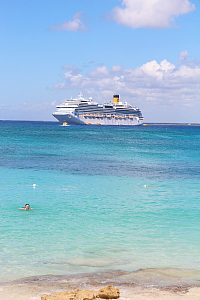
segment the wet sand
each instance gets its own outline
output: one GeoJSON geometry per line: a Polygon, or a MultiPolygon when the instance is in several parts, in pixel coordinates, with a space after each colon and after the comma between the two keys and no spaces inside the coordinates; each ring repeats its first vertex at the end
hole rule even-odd
{"type": "Polygon", "coordinates": [[[155,299],[170,300],[182,299],[185,300],[196,300],[200,299],[200,272],[196,270],[182,269],[169,269],[152,269],[140,270],[136,272],[106,272],[90,274],[84,274],[60,276],[50,275],[24,278],[5,283],[0,283],[0,300],[40,300],[42,294],[46,294],[55,293],[77,289],[99,290],[100,288],[112,285],[120,290],[120,299],[123,300],[151,300],[155,299]]]}

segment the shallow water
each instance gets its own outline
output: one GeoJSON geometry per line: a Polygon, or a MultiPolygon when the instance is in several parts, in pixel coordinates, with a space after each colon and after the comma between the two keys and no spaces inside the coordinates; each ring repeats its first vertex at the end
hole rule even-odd
{"type": "MultiPolygon", "coordinates": [[[[57,123],[39,122],[5,122],[0,122],[0,190],[0,212],[1,216],[0,235],[0,246],[2,250],[0,254],[1,282],[9,281],[20,278],[52,274],[57,275],[119,271],[135,272],[141,269],[154,268],[158,269],[169,268],[173,270],[195,270],[193,274],[200,274],[200,257],[199,253],[200,243],[200,211],[199,207],[200,193],[199,181],[200,177],[200,126],[179,126],[103,127],[93,126],[61,127],[57,123]],[[17,210],[27,202],[36,209],[28,212],[17,210]]],[[[194,275],[194,282],[199,275],[194,275]]]]}

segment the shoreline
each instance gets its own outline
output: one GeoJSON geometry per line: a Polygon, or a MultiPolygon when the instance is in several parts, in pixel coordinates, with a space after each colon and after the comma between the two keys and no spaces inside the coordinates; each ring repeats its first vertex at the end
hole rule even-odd
{"type": "Polygon", "coordinates": [[[96,273],[71,275],[48,275],[28,277],[11,281],[10,282],[0,283],[0,300],[40,300],[42,294],[46,294],[57,293],[65,291],[71,291],[75,289],[86,290],[98,290],[104,287],[111,285],[120,290],[120,299],[142,300],[145,299],[169,299],[171,300],[176,299],[193,300],[200,299],[200,271],[191,269],[174,269],[170,268],[156,269],[142,269],[135,272],[117,271],[100,272],[96,273]]]}
{"type": "MultiPolygon", "coordinates": [[[[163,125],[184,126],[200,126],[200,123],[184,122],[186,123],[180,122],[181,123],[168,122],[145,122],[138,126],[140,126],[163,125]]],[[[0,123],[8,122],[28,123],[28,124],[33,123],[42,123],[46,124],[48,123],[53,125],[57,125],[61,124],[57,121],[51,120],[46,121],[44,120],[16,120],[0,119],[0,123]]],[[[104,125],[102,126],[106,126],[108,125],[104,125]]],[[[76,124],[75,126],[77,126],[76,124]]],[[[112,126],[111,124],[110,126],[112,126]]],[[[133,124],[132,126],[134,126],[133,124]]]]}
{"type": "Polygon", "coordinates": [[[149,122],[151,123],[146,122],[148,123],[143,123],[142,126],[148,126],[155,125],[153,126],[159,125],[157,126],[161,125],[166,126],[164,125],[171,126],[200,126],[200,123],[153,123],[149,122]]]}

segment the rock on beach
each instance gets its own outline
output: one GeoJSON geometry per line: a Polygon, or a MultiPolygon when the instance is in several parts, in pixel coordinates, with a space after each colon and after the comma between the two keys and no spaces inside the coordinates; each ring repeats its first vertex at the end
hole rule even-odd
{"type": "Polygon", "coordinates": [[[72,291],[67,291],[58,293],[54,293],[49,295],[45,294],[41,295],[41,300],[92,300],[101,298],[102,299],[117,299],[121,296],[120,295],[119,289],[115,288],[112,286],[108,286],[104,288],[103,288],[98,291],[88,290],[82,290],[76,289],[72,291]]]}

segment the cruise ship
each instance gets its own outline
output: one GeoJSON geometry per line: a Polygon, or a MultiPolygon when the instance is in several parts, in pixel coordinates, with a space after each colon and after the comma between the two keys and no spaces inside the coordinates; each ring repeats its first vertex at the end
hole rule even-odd
{"type": "Polygon", "coordinates": [[[143,122],[143,117],[141,112],[139,108],[134,107],[126,102],[121,102],[119,99],[119,95],[114,95],[112,101],[103,104],[99,104],[91,98],[85,99],[83,95],[80,93],[77,98],[75,98],[65,101],[63,104],[56,106],[56,110],[52,115],[63,125],[125,125],[141,125],[143,122]]]}

